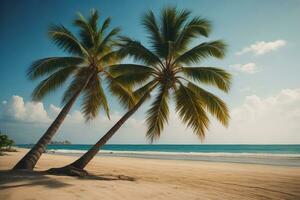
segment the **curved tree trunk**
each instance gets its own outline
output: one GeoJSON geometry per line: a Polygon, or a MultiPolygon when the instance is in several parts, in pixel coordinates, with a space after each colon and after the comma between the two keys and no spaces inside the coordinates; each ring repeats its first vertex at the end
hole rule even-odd
{"type": "Polygon", "coordinates": [[[90,80],[94,74],[95,73],[91,73],[88,77],[85,83],[82,87],[67,103],[60,112],[59,114],[49,127],[44,134],[29,152],[14,166],[13,170],[33,170],[33,169],[40,157],[45,151],[49,143],[66,117],[70,110],[73,105],[83,89],[85,88],[90,80]]]}
{"type": "Polygon", "coordinates": [[[75,176],[82,176],[87,175],[87,173],[84,169],[86,165],[90,162],[99,151],[100,149],[117,131],[126,121],[129,118],[133,115],[144,102],[147,98],[149,94],[150,93],[146,93],[133,108],[128,111],[101,139],[91,148],[83,155],[78,159],[71,164],[61,168],[53,168],[48,170],[49,173],[58,174],[63,174],[75,176]]]}

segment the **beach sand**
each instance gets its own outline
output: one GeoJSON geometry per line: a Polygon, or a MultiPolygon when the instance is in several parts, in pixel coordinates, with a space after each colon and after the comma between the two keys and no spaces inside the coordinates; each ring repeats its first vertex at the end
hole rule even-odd
{"type": "MultiPolygon", "coordinates": [[[[0,200],[17,199],[37,200],[41,199],[45,200],[52,199],[58,200],[62,199],[66,200],[83,199],[111,200],[118,199],[122,200],[165,199],[191,200],[196,199],[268,199],[300,199],[300,168],[296,167],[227,163],[193,161],[163,160],[132,158],[104,157],[96,157],[86,168],[93,176],[86,178],[68,177],[64,176],[44,175],[36,172],[30,173],[12,173],[7,171],[23,156],[26,150],[20,148],[19,152],[12,152],[0,157],[0,200]]],[[[41,158],[36,167],[35,171],[45,170],[49,168],[62,166],[73,161],[76,157],[60,155],[44,154],[41,158]]]]}

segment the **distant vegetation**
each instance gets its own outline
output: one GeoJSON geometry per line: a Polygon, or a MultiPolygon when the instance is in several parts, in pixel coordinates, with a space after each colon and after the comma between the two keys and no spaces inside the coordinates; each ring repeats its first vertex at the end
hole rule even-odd
{"type": "Polygon", "coordinates": [[[11,147],[15,144],[13,140],[8,137],[7,135],[0,131],[0,150],[3,151],[15,151],[15,150],[11,148],[11,147]]]}
{"type": "Polygon", "coordinates": [[[71,144],[71,142],[67,140],[63,141],[52,141],[51,140],[50,145],[61,145],[68,144],[66,145],[71,144]]]}

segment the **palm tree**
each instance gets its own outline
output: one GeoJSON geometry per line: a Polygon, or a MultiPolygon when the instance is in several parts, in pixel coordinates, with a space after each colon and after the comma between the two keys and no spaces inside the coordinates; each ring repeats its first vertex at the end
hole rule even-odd
{"type": "Polygon", "coordinates": [[[77,98],[82,94],[83,98],[81,107],[86,120],[90,120],[96,117],[100,109],[104,110],[109,118],[109,109],[106,97],[102,86],[103,76],[111,82],[109,83],[121,92],[131,95],[128,90],[117,83],[107,69],[109,65],[118,63],[118,57],[114,48],[116,44],[116,36],[120,31],[119,27],[108,30],[110,23],[110,18],[105,19],[101,26],[98,26],[99,15],[97,11],[92,10],[89,18],[85,19],[81,14],[74,20],[74,24],[79,30],[79,39],[62,25],[51,25],[49,28],[49,34],[50,38],[58,47],[71,54],[69,57],[51,57],[38,60],[33,63],[28,70],[27,76],[32,80],[45,76],[48,76],[42,80],[34,90],[32,96],[34,100],[40,100],[48,94],[64,84],[68,78],[72,77],[73,79],[64,94],[62,101],[64,106],[57,117],[39,140],[29,152],[15,165],[14,169],[23,169],[32,170],[43,152],[45,152],[47,146],[67,115],[77,98]]]}
{"type": "Polygon", "coordinates": [[[142,23],[148,33],[150,48],[145,47],[139,42],[123,36],[120,53],[131,57],[140,64],[119,64],[111,67],[110,71],[120,83],[131,88],[143,83],[145,84],[134,92],[134,97],[140,100],[134,105],[128,106],[127,98],[121,98],[121,103],[129,107],[129,111],[87,152],[77,160],[71,164],[61,168],[50,169],[50,172],[59,173],[65,173],[73,175],[81,175],[86,173],[83,169],[97,153],[102,146],[111,138],[122,125],[145,101],[150,95],[151,91],[156,89],[157,93],[152,104],[147,112],[147,117],[146,121],[148,125],[147,136],[151,142],[159,138],[165,124],[168,120],[169,109],[168,102],[172,94],[176,104],[176,110],[183,122],[187,124],[203,140],[209,121],[206,111],[208,111],[224,125],[227,126],[229,118],[228,110],[226,105],[221,99],[197,85],[196,82],[202,83],[216,87],[225,92],[228,92],[230,87],[231,75],[225,71],[221,69],[213,67],[187,67],[191,64],[197,64],[208,57],[223,58],[226,45],[220,40],[201,43],[189,49],[192,40],[202,36],[206,37],[210,34],[211,27],[210,23],[205,19],[198,17],[191,17],[191,12],[187,10],[180,11],[173,7],[166,7],[162,12],[158,22],[152,11],[147,12],[142,19],[142,23]]]}

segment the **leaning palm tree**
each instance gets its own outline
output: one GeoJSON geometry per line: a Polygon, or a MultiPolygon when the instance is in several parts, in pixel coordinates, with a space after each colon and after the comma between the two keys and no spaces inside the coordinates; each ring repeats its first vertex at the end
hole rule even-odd
{"type": "Polygon", "coordinates": [[[142,23],[146,29],[149,37],[149,43],[151,47],[148,49],[139,42],[123,36],[120,52],[121,54],[131,56],[139,64],[121,64],[115,65],[110,68],[110,72],[114,75],[115,79],[123,85],[131,88],[140,86],[133,94],[138,101],[135,105],[130,104],[127,97],[120,98],[120,102],[129,108],[129,110],[96,144],[76,161],[62,168],[54,168],[49,170],[50,172],[74,175],[81,175],[87,173],[84,168],[98,152],[103,145],[108,141],[125,122],[148,98],[151,92],[156,89],[157,93],[152,104],[147,112],[147,117],[146,121],[148,125],[147,136],[151,142],[159,138],[165,124],[168,120],[169,111],[168,102],[172,95],[176,104],[176,110],[183,122],[187,124],[202,140],[209,125],[209,119],[206,111],[208,111],[220,121],[223,125],[227,126],[229,118],[228,110],[226,105],[220,98],[200,87],[197,83],[201,83],[214,86],[227,93],[230,87],[231,75],[225,71],[221,69],[213,67],[187,67],[191,64],[198,64],[206,58],[210,57],[223,58],[226,46],[221,40],[201,43],[189,49],[192,40],[202,36],[206,37],[210,34],[211,27],[210,23],[205,19],[198,17],[191,17],[190,11],[186,10],[179,11],[175,8],[168,7],[162,10],[159,22],[151,11],[147,12],[142,19],[142,23]]]}
{"type": "Polygon", "coordinates": [[[73,78],[64,94],[62,101],[64,106],[56,118],[44,134],[29,152],[15,165],[14,169],[23,169],[32,170],[54,135],[66,117],[72,106],[78,97],[82,94],[83,98],[82,105],[82,110],[86,120],[90,120],[96,117],[100,109],[104,109],[109,118],[109,109],[106,97],[102,85],[103,77],[109,79],[110,83],[120,91],[129,95],[129,90],[115,82],[107,69],[107,66],[118,63],[118,58],[114,48],[116,44],[116,36],[120,31],[119,27],[108,30],[110,22],[110,18],[105,19],[101,26],[98,26],[99,17],[98,12],[93,10],[87,20],[81,15],[74,21],[74,25],[79,29],[79,38],[70,32],[67,28],[62,25],[52,25],[49,29],[49,35],[52,41],[60,48],[71,54],[69,57],[51,57],[38,60],[32,64],[27,73],[28,77],[32,80],[45,76],[47,76],[34,90],[32,95],[34,100],[40,100],[48,94],[64,84],[69,77],[73,78]]]}

